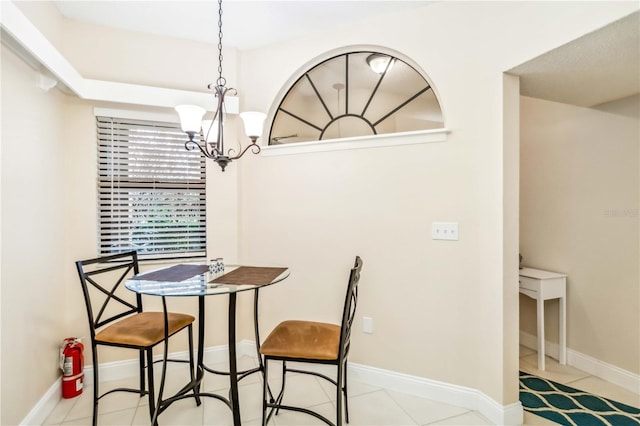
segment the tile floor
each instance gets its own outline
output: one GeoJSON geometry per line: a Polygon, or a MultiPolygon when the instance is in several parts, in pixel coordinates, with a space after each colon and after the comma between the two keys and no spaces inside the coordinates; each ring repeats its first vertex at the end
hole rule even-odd
{"type": "MultiPolygon", "coordinates": [[[[352,380],[350,384],[349,409],[351,426],[398,425],[486,425],[491,423],[477,412],[357,382],[352,380]]],[[[535,351],[521,347],[520,365],[522,370],[632,405],[640,407],[640,396],[568,366],[562,366],[552,359],[547,357],[547,370],[543,372],[538,371],[535,351]]],[[[159,423],[163,425],[231,425],[232,421],[230,410],[220,401],[204,397],[201,406],[197,407],[192,399],[183,400],[175,403],[160,416],[159,423]]],[[[287,376],[287,389],[285,401],[294,405],[299,404],[310,407],[331,419],[334,418],[335,396],[331,386],[314,377],[294,374],[287,376]]],[[[100,404],[99,424],[103,426],[112,425],[148,425],[148,401],[134,394],[114,393],[104,398],[100,404]]],[[[85,389],[82,395],[74,399],[62,400],[44,422],[45,425],[91,425],[91,389],[85,389]]],[[[259,425],[261,421],[261,397],[262,389],[260,377],[255,373],[241,382],[239,389],[243,423],[250,426],[259,425]]],[[[283,411],[268,424],[277,426],[292,425],[297,426],[323,424],[313,417],[298,413],[283,411]]],[[[207,374],[204,380],[204,390],[225,393],[227,378],[207,374]]],[[[177,390],[175,384],[187,374],[183,367],[173,365],[169,372],[166,393],[177,390]]],[[[554,424],[542,418],[525,412],[524,425],[554,424]]],[[[126,386],[135,386],[135,379],[103,383],[103,389],[126,386]]],[[[256,358],[244,357],[239,360],[240,369],[256,366],[256,358]]],[[[278,378],[277,372],[270,363],[270,377],[278,378]]],[[[279,383],[274,380],[272,385],[279,389],[279,383]]],[[[224,369],[224,365],[210,367],[224,369]]]]}

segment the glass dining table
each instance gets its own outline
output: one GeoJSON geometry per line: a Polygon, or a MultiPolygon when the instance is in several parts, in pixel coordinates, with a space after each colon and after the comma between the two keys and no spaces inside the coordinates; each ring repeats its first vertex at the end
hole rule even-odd
{"type": "Polygon", "coordinates": [[[238,381],[246,376],[263,370],[262,360],[259,353],[258,301],[259,289],[282,281],[289,276],[289,269],[285,267],[274,267],[226,265],[223,272],[213,274],[209,272],[209,266],[201,264],[180,264],[138,274],[125,282],[125,288],[140,294],[161,297],[166,323],[167,319],[166,297],[198,297],[198,320],[197,359],[195,380],[187,384],[173,396],[163,399],[162,394],[166,374],[167,350],[167,338],[165,343],[162,375],[156,410],[152,424],[157,424],[157,416],[177,400],[194,397],[200,406],[200,397],[212,397],[224,402],[232,411],[234,426],[241,426],[240,405],[238,394],[238,381]],[[220,371],[207,367],[204,362],[205,336],[206,321],[205,314],[205,297],[228,295],[228,341],[229,371],[220,371]],[[246,291],[254,291],[254,327],[259,366],[251,370],[238,371],[236,348],[236,310],[237,294],[246,291]],[[228,375],[230,379],[230,388],[228,397],[214,393],[201,392],[200,388],[205,372],[228,375]]]}

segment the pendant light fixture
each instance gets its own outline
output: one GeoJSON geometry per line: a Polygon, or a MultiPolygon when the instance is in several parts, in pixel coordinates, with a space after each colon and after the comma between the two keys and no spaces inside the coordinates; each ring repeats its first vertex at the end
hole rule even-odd
{"type": "Polygon", "coordinates": [[[372,71],[378,74],[386,73],[386,72],[391,70],[396,60],[390,56],[378,53],[373,53],[367,57],[366,61],[372,71]]]}
{"type": "Polygon", "coordinates": [[[244,123],[245,133],[252,142],[244,148],[240,147],[239,154],[235,155],[236,151],[232,148],[225,151],[224,140],[225,96],[228,94],[233,96],[237,93],[236,89],[226,87],[226,80],[222,75],[222,0],[218,0],[218,78],[215,85],[209,83],[208,88],[213,91],[217,101],[217,107],[212,119],[203,121],[206,110],[200,106],[188,105],[180,105],[175,108],[180,117],[182,129],[190,138],[185,144],[185,148],[190,151],[199,149],[204,156],[211,159],[219,165],[223,172],[230,161],[240,159],[250,148],[254,154],[260,153],[260,147],[257,143],[257,139],[261,136],[265,114],[258,112],[246,112],[239,114],[244,123]]]}

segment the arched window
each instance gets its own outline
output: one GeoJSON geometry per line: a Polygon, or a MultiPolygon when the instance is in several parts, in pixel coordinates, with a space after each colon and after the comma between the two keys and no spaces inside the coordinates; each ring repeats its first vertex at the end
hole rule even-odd
{"type": "Polygon", "coordinates": [[[268,138],[269,145],[276,145],[347,138],[443,128],[443,116],[439,103],[429,82],[413,67],[406,62],[389,54],[372,51],[357,51],[337,55],[321,62],[302,74],[286,93],[275,112],[268,138]]]}

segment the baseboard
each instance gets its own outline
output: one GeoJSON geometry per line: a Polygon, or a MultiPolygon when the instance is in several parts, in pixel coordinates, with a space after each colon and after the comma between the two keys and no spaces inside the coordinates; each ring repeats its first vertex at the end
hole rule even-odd
{"type": "MultiPolygon", "coordinates": [[[[446,383],[358,364],[349,363],[349,377],[372,385],[418,396],[479,412],[493,423],[497,425],[521,425],[523,421],[523,410],[520,402],[504,406],[500,404],[479,390],[446,383]]],[[[61,384],[59,378],[49,390],[21,423],[21,425],[41,424],[61,399],[61,384]]],[[[122,361],[100,364],[100,379],[106,381],[116,380],[136,376],[138,372],[138,359],[131,359],[122,361]]],[[[227,345],[207,348],[205,352],[205,359],[207,363],[227,362],[228,358],[227,345]]],[[[247,340],[241,340],[237,346],[237,356],[256,356],[255,342],[247,340]]],[[[85,375],[85,387],[92,384],[92,366],[87,366],[84,371],[85,375]]],[[[170,358],[187,359],[188,353],[184,351],[170,354],[170,358]]]]}
{"type": "MultiPolygon", "coordinates": [[[[537,337],[534,335],[521,331],[520,330],[519,336],[519,340],[521,345],[526,347],[537,351],[537,337]]],[[[545,354],[555,359],[559,359],[559,344],[554,342],[545,341],[545,354]]]]}
{"type": "MultiPolygon", "coordinates": [[[[504,425],[515,425],[522,424],[523,416],[522,407],[519,402],[503,406],[479,390],[450,384],[358,364],[349,363],[349,375],[357,380],[374,385],[477,411],[495,424],[504,425]]],[[[615,366],[568,348],[567,353],[567,364],[640,395],[640,376],[615,366]]],[[[24,425],[42,424],[61,398],[61,384],[58,378],[20,424],[24,425]]],[[[110,381],[135,376],[138,371],[137,359],[100,364],[101,380],[110,381]]],[[[205,358],[207,363],[227,362],[228,358],[227,346],[218,346],[205,349],[205,358]]],[[[238,342],[237,350],[238,356],[256,356],[254,342],[247,340],[238,342]]],[[[536,350],[537,344],[536,336],[520,331],[520,344],[536,350]]],[[[545,342],[546,354],[557,359],[559,352],[558,344],[553,342],[545,342]]],[[[92,367],[88,366],[85,370],[85,385],[92,385],[92,367]]],[[[187,359],[187,351],[170,354],[172,358],[187,359]]]]}
{"type": "Polygon", "coordinates": [[[43,396],[30,411],[26,417],[20,422],[20,425],[42,425],[48,416],[53,410],[62,398],[62,387],[61,380],[59,377],[45,393],[43,396]]]}
{"type": "MultiPolygon", "coordinates": [[[[523,425],[523,408],[519,401],[515,403],[503,406],[479,390],[401,373],[349,362],[348,367],[348,376],[353,379],[367,384],[417,396],[479,412],[494,424],[499,425],[523,425]]],[[[238,353],[250,356],[255,356],[255,344],[251,341],[241,341],[238,346],[238,353]]],[[[325,366],[320,365],[314,368],[318,371],[327,374],[331,374],[325,366]]],[[[310,368],[306,364],[304,368],[310,368]]]]}
{"type": "Polygon", "coordinates": [[[567,350],[567,362],[572,366],[587,372],[592,375],[622,387],[630,391],[640,395],[640,375],[628,371],[613,365],[573,350],[567,350]]]}
{"type": "MultiPolygon", "coordinates": [[[[611,364],[605,362],[584,354],[572,349],[567,348],[567,364],[595,376],[640,395],[640,375],[633,373],[611,364]]],[[[537,351],[537,339],[535,335],[520,331],[520,344],[537,351]]],[[[545,341],[545,354],[558,360],[559,356],[559,347],[558,343],[545,341]]]]}
{"type": "MultiPolygon", "coordinates": [[[[123,379],[138,375],[139,364],[137,359],[125,360],[100,364],[100,381],[109,381],[123,379]]],[[[219,362],[224,362],[228,360],[228,355],[227,346],[221,346],[206,348],[204,352],[204,358],[206,363],[211,364],[219,362]]],[[[93,382],[93,366],[88,366],[84,368],[85,378],[85,385],[91,385],[93,382]]],[[[169,358],[175,359],[188,360],[188,351],[182,351],[180,352],[174,352],[169,354],[169,358]]],[[[238,356],[244,356],[247,351],[242,343],[238,343],[238,356]]],[[[153,357],[156,362],[162,360],[162,355],[157,355],[153,357]]],[[[250,355],[255,356],[255,347],[250,355]]]]}
{"type": "Polygon", "coordinates": [[[479,390],[396,372],[358,364],[349,363],[349,377],[368,384],[441,402],[479,412],[494,424],[499,425],[521,425],[523,421],[523,410],[520,402],[503,406],[479,390]]]}
{"type": "MultiPolygon", "coordinates": [[[[62,398],[61,381],[59,377],[55,382],[20,423],[20,425],[41,425],[53,410],[62,398]]],[[[128,360],[104,363],[100,364],[100,381],[108,381],[117,380],[138,376],[138,359],[130,359],[128,360]]],[[[204,357],[207,364],[214,364],[220,362],[226,362],[228,359],[228,353],[226,345],[205,349],[204,357]]],[[[255,356],[255,345],[251,342],[240,342],[238,345],[238,356],[255,356]]],[[[84,369],[85,378],[83,387],[88,388],[93,384],[93,366],[86,366],[84,369]]],[[[188,359],[188,351],[170,353],[169,357],[175,359],[188,359]]],[[[161,354],[154,357],[158,361],[162,359],[161,354]]]]}

